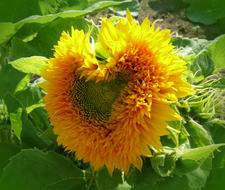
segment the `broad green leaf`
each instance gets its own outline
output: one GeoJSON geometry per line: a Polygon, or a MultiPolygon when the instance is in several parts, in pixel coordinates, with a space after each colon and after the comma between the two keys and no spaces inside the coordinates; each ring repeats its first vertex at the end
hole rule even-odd
{"type": "Polygon", "coordinates": [[[181,55],[183,55],[185,56],[199,53],[208,43],[209,42],[205,39],[192,38],[178,37],[174,37],[172,40],[173,45],[174,45],[178,48],[179,48],[181,55]]]}
{"type": "Polygon", "coordinates": [[[33,56],[31,57],[21,58],[11,62],[10,63],[14,68],[20,71],[25,73],[29,73],[36,74],[41,76],[42,75],[42,71],[46,68],[48,60],[47,58],[40,56],[33,56]]]}
{"type": "MultiPolygon", "coordinates": [[[[212,170],[207,180],[205,187],[203,190],[209,190],[213,189],[218,190],[223,190],[223,188],[225,185],[225,148],[223,147],[221,147],[220,152],[215,152],[213,161],[212,170]]],[[[216,119],[208,122],[206,125],[209,129],[216,144],[217,143],[225,143],[225,138],[224,140],[225,132],[225,122],[222,120],[216,119]]]]}
{"type": "Polygon", "coordinates": [[[215,144],[201,147],[190,149],[188,149],[183,152],[178,154],[178,158],[179,157],[183,160],[190,160],[199,161],[203,159],[206,159],[211,153],[217,149],[222,146],[225,146],[225,144],[223,143],[219,144],[215,144]]]}
{"type": "Polygon", "coordinates": [[[204,2],[201,1],[203,0],[182,0],[190,5],[189,6],[187,9],[187,13],[186,11],[187,16],[191,21],[205,24],[207,25],[215,23],[217,20],[225,17],[225,11],[224,13],[225,5],[225,4],[223,0],[204,0],[204,2]]]}
{"type": "MultiPolygon", "coordinates": [[[[39,4],[41,11],[43,15],[49,14],[53,14],[61,11],[59,10],[62,10],[62,8],[69,5],[68,2],[72,2],[69,0],[39,0],[39,4]]],[[[76,1],[78,0],[73,1],[75,0],[71,1],[73,2],[82,3],[82,0],[80,1],[81,0],[76,1]]],[[[85,0],[84,1],[85,3],[85,0]]]]}
{"type": "MultiPolygon", "coordinates": [[[[74,165],[72,161],[56,153],[52,152],[43,152],[37,149],[26,149],[28,150],[23,150],[14,157],[10,159],[10,161],[4,169],[2,175],[0,179],[0,189],[11,190],[15,189],[28,190],[32,189],[33,190],[39,190],[43,189],[44,190],[51,185],[59,182],[63,180],[74,178],[78,180],[80,184],[84,184],[83,177],[83,172],[74,165]]],[[[84,185],[83,187],[80,189],[84,189],[84,185]]]]}
{"type": "Polygon", "coordinates": [[[11,127],[15,134],[18,139],[20,139],[20,137],[22,129],[22,122],[21,118],[22,114],[22,109],[20,108],[19,107],[16,113],[10,113],[9,118],[10,116],[10,119],[11,127]]]}
{"type": "Polygon", "coordinates": [[[198,168],[193,171],[190,172],[186,174],[186,176],[188,180],[189,186],[191,190],[202,190],[202,189],[205,185],[207,181],[207,179],[210,173],[211,168],[211,164],[212,160],[213,159],[209,158],[201,164],[198,168]]]}
{"type": "MultiPolygon", "coordinates": [[[[112,9],[116,11],[116,12],[120,14],[120,13],[124,13],[122,14],[124,15],[126,11],[124,10],[129,9],[132,13],[132,15],[138,15],[138,12],[139,4],[138,0],[130,0],[132,1],[122,4],[112,7],[112,9]]],[[[116,1],[123,1],[121,0],[113,0],[116,1]]]]}
{"type": "MultiPolygon", "coordinates": [[[[50,127],[49,118],[49,117],[46,111],[43,106],[39,106],[41,107],[37,107],[34,109],[28,114],[30,118],[33,122],[33,123],[35,126],[43,131],[49,128],[50,127]]],[[[31,107],[28,107],[27,110],[30,111],[29,108],[31,107]]],[[[36,104],[32,105],[35,106],[35,105],[36,104]]]]}
{"type": "Polygon", "coordinates": [[[23,111],[22,116],[22,126],[21,139],[23,147],[28,148],[30,148],[37,147],[41,149],[45,149],[52,145],[50,141],[49,143],[49,140],[44,138],[45,137],[41,136],[43,132],[44,131],[40,129],[42,128],[37,128],[40,126],[35,126],[31,121],[27,114],[23,111]]]}
{"type": "Polygon", "coordinates": [[[0,124],[0,143],[12,143],[12,138],[10,126],[8,123],[2,123],[4,124],[0,124]]]}
{"type": "Polygon", "coordinates": [[[44,139],[46,140],[44,141],[47,141],[50,148],[49,148],[51,151],[51,147],[54,148],[55,148],[56,145],[57,147],[57,143],[56,139],[57,141],[57,136],[54,132],[52,127],[50,125],[49,128],[48,128],[39,136],[44,139]]]}
{"type": "Polygon", "coordinates": [[[73,27],[76,29],[83,30],[86,32],[92,29],[93,28],[92,32],[92,36],[96,39],[96,34],[98,30],[96,26],[91,22],[88,21],[83,18],[77,17],[79,18],[59,18],[50,23],[46,26],[39,30],[39,32],[35,39],[27,43],[30,46],[42,55],[46,57],[50,57],[53,56],[53,49],[54,45],[57,45],[59,39],[63,31],[70,32],[71,32],[71,27],[73,27]]]}
{"type": "Polygon", "coordinates": [[[132,188],[130,189],[135,190],[145,190],[149,189],[156,190],[171,190],[178,189],[187,190],[191,190],[190,186],[189,188],[188,180],[186,176],[179,176],[175,175],[171,177],[161,177],[155,173],[149,163],[145,163],[143,167],[141,172],[140,172],[136,170],[132,170],[130,174],[127,179],[129,184],[132,188]]]}
{"type": "MultiPolygon", "coordinates": [[[[224,51],[225,47],[225,35],[221,35],[210,43],[208,49],[210,53],[212,61],[213,61],[215,69],[215,71],[217,71],[225,67],[225,55],[224,51]]],[[[225,7],[225,2],[224,5],[225,7]]]]}
{"type": "MultiPolygon", "coordinates": [[[[216,189],[217,190],[222,190],[225,184],[225,148],[221,148],[221,152],[216,152],[214,156],[212,170],[207,180],[207,182],[205,186],[204,190],[216,189]]],[[[224,138],[225,132],[224,130],[221,134],[221,138],[223,135],[223,142],[225,142],[224,138]]]]}
{"type": "Polygon", "coordinates": [[[187,177],[188,181],[188,185],[190,188],[190,190],[201,190],[204,186],[209,175],[210,171],[212,168],[212,157],[207,157],[209,158],[203,159],[200,161],[188,159],[186,160],[178,159],[176,163],[176,168],[174,172],[174,174],[176,174],[180,176],[184,175],[187,177]]]}
{"type": "Polygon", "coordinates": [[[225,168],[219,168],[215,169],[211,169],[213,170],[211,171],[204,188],[201,189],[204,190],[223,190],[225,186],[225,168]]]}
{"type": "Polygon", "coordinates": [[[71,177],[69,178],[60,180],[55,183],[50,184],[46,186],[46,190],[84,190],[85,188],[85,181],[83,180],[79,177],[71,177]]]}
{"type": "Polygon", "coordinates": [[[0,3],[0,22],[16,22],[29,16],[34,15],[40,15],[41,13],[38,2],[40,1],[38,0],[1,0],[0,3]]]}
{"type": "Polygon", "coordinates": [[[210,132],[211,135],[215,143],[224,143],[225,141],[224,134],[225,136],[225,120],[216,119],[212,119],[214,120],[211,120],[205,123],[205,125],[210,132]]]}
{"type": "Polygon", "coordinates": [[[6,104],[8,112],[9,113],[16,113],[19,107],[23,107],[22,106],[18,100],[15,96],[16,95],[10,94],[12,93],[7,93],[4,98],[4,100],[6,104]]]}
{"type": "Polygon", "coordinates": [[[113,1],[101,1],[94,4],[86,9],[82,10],[69,10],[61,12],[55,14],[51,14],[42,16],[37,15],[31,16],[19,21],[14,24],[14,28],[12,25],[12,23],[6,23],[0,24],[0,31],[6,31],[3,33],[5,34],[0,36],[0,44],[4,43],[10,39],[24,24],[30,23],[34,23],[45,24],[51,22],[57,18],[61,17],[62,18],[73,18],[86,15],[89,14],[91,14],[106,8],[113,6],[120,5],[126,3],[131,2],[131,0],[127,0],[123,1],[117,1],[119,2],[113,1]]]}
{"type": "Polygon", "coordinates": [[[201,147],[207,145],[209,145],[213,143],[212,137],[210,135],[204,127],[195,121],[191,118],[189,118],[189,119],[185,125],[185,127],[188,132],[190,136],[189,136],[192,147],[201,147]]]}
{"type": "Polygon", "coordinates": [[[28,84],[26,88],[24,90],[16,92],[15,95],[15,96],[22,106],[23,108],[28,109],[28,110],[32,108],[31,106],[35,106],[33,105],[42,103],[42,99],[43,95],[41,90],[37,87],[33,85],[35,84],[28,84]]]}
{"type": "Polygon", "coordinates": [[[18,59],[22,57],[29,57],[34,55],[37,56],[42,54],[36,49],[37,48],[27,43],[16,37],[14,37],[11,41],[11,46],[9,50],[9,59],[12,61],[18,59]]]}
{"type": "Polygon", "coordinates": [[[195,59],[193,64],[191,65],[191,69],[195,76],[197,76],[202,75],[204,78],[212,74],[214,70],[214,63],[212,59],[211,60],[211,55],[208,50],[204,50],[199,54],[197,55],[195,59]]]}
{"type": "Polygon", "coordinates": [[[1,154],[0,159],[0,177],[2,173],[2,171],[3,169],[8,162],[11,157],[16,154],[20,151],[20,147],[14,144],[2,143],[0,143],[0,156],[1,154]]]}
{"type": "Polygon", "coordinates": [[[0,21],[0,29],[1,33],[0,38],[0,45],[8,41],[17,31],[16,27],[14,26],[16,25],[10,22],[1,23],[0,21]]]}
{"type": "Polygon", "coordinates": [[[221,35],[221,36],[210,42],[210,43],[204,40],[197,40],[181,38],[175,38],[173,42],[173,44],[180,48],[181,50],[181,54],[185,56],[194,54],[195,56],[193,63],[191,65],[191,71],[193,72],[194,76],[194,82],[199,82],[200,80],[196,77],[198,77],[202,76],[201,80],[210,75],[214,72],[216,72],[224,68],[225,66],[225,55],[223,49],[224,51],[225,43],[225,35],[221,35]]]}
{"type": "Polygon", "coordinates": [[[103,169],[96,174],[96,183],[99,190],[106,190],[104,189],[116,190],[118,186],[118,185],[122,183],[122,176],[121,172],[116,170],[116,172],[115,170],[112,176],[110,176],[106,168],[103,169]]]}
{"type": "Polygon", "coordinates": [[[0,97],[2,97],[4,98],[6,94],[10,93],[14,94],[13,93],[17,85],[24,75],[24,74],[20,72],[15,69],[10,65],[7,63],[5,63],[0,65],[0,97]]]}

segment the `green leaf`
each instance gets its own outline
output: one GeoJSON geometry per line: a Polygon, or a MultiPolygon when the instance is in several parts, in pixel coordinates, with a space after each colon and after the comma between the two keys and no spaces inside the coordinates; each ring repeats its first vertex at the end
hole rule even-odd
{"type": "MultiPolygon", "coordinates": [[[[225,185],[225,149],[224,147],[222,148],[221,146],[221,151],[219,152],[215,152],[213,161],[212,170],[207,180],[207,182],[205,188],[202,190],[209,190],[213,189],[218,190],[223,190],[223,188],[225,185]]],[[[215,120],[211,120],[205,124],[208,128],[210,131],[215,142],[216,143],[225,143],[225,138],[224,140],[225,132],[225,121],[217,119],[213,119],[215,120]]]]}
{"type": "Polygon", "coordinates": [[[37,108],[44,107],[44,103],[40,102],[41,103],[34,104],[26,108],[26,112],[29,114],[30,113],[35,109],[37,108]]]}
{"type": "Polygon", "coordinates": [[[19,108],[16,113],[10,113],[9,118],[10,116],[10,119],[11,127],[15,134],[18,139],[20,140],[20,137],[22,129],[22,122],[21,118],[22,114],[22,110],[23,109],[19,108]]]}
{"type": "Polygon", "coordinates": [[[188,149],[183,152],[178,154],[178,158],[179,157],[183,160],[190,160],[199,161],[203,159],[206,159],[211,153],[217,149],[222,146],[225,146],[225,144],[223,143],[219,144],[215,144],[201,147],[190,149],[188,149]]]}
{"type": "MultiPolygon", "coordinates": [[[[125,14],[125,10],[128,9],[132,12],[132,14],[138,15],[138,11],[139,5],[138,0],[131,0],[131,1],[126,3],[115,6],[111,9],[115,10],[118,14],[122,13],[125,14]]],[[[113,0],[116,1],[123,1],[121,0],[113,0]]]]}
{"type": "Polygon", "coordinates": [[[113,6],[121,5],[125,3],[131,2],[131,0],[127,0],[123,1],[117,1],[119,2],[113,1],[101,1],[94,4],[86,9],[82,10],[71,10],[60,12],[55,14],[51,14],[42,16],[35,15],[37,16],[31,16],[19,21],[14,24],[14,28],[12,25],[12,23],[5,23],[1,24],[0,22],[0,31],[4,31],[4,35],[1,35],[0,38],[0,44],[7,42],[18,30],[26,24],[29,23],[34,23],[45,24],[51,22],[57,18],[73,18],[86,15],[89,14],[91,14],[106,8],[113,6]]]}
{"type": "Polygon", "coordinates": [[[25,90],[25,89],[28,85],[31,79],[32,75],[30,74],[28,74],[24,76],[25,77],[21,79],[21,80],[17,85],[14,93],[16,93],[20,91],[25,90]]]}
{"type": "MultiPolygon", "coordinates": [[[[31,108],[34,109],[29,113],[27,114],[29,114],[29,118],[33,121],[33,123],[35,126],[43,131],[49,128],[50,127],[49,118],[48,114],[44,108],[45,107],[36,107],[35,109],[31,108]]],[[[27,110],[30,111],[29,109],[32,107],[28,107],[27,110]]],[[[35,106],[34,104],[33,106],[35,106]]]]}
{"type": "Polygon", "coordinates": [[[209,42],[205,39],[191,38],[179,37],[176,37],[172,38],[172,44],[179,48],[181,55],[190,55],[199,53],[208,43],[209,42]]]}
{"type": "Polygon", "coordinates": [[[92,36],[96,37],[97,35],[96,34],[98,30],[96,26],[91,22],[88,21],[83,18],[77,17],[79,18],[59,18],[50,23],[46,26],[39,30],[39,32],[35,39],[27,43],[30,46],[42,55],[46,57],[50,57],[53,56],[53,46],[57,44],[62,32],[65,31],[71,31],[71,27],[73,27],[76,29],[83,30],[86,32],[93,28],[92,32],[92,36]]]}
{"type": "Polygon", "coordinates": [[[83,180],[79,177],[78,178],[74,177],[70,177],[70,178],[60,180],[55,183],[47,185],[46,190],[74,190],[78,189],[76,190],[81,190],[85,189],[85,181],[83,180]]]}
{"type": "Polygon", "coordinates": [[[194,74],[194,81],[198,82],[199,80],[195,78],[202,76],[201,80],[208,76],[224,68],[225,56],[224,51],[223,51],[225,47],[225,35],[222,35],[220,36],[208,44],[199,52],[195,58],[193,63],[191,65],[191,69],[194,74]]]}
{"type": "Polygon", "coordinates": [[[99,190],[106,190],[104,189],[116,190],[118,186],[118,185],[122,183],[122,176],[121,172],[117,170],[115,171],[114,172],[112,176],[110,176],[106,168],[103,169],[97,173],[96,178],[96,183],[99,190]]]}
{"type": "Polygon", "coordinates": [[[17,85],[24,75],[24,74],[20,72],[15,69],[10,65],[7,63],[3,64],[1,64],[0,69],[0,97],[1,97],[5,98],[6,94],[10,93],[13,94],[17,85]]]}
{"type": "MultiPolygon", "coordinates": [[[[68,2],[71,0],[39,0],[39,3],[41,11],[43,15],[56,13],[60,11],[63,7],[68,6],[68,2]]],[[[75,2],[80,3],[82,3],[82,1],[78,0],[80,1],[75,0],[75,2]]],[[[71,7],[70,7],[71,9],[73,8],[71,7]]]]}
{"type": "Polygon", "coordinates": [[[189,119],[185,125],[185,127],[188,132],[190,136],[189,136],[192,147],[198,147],[212,144],[213,142],[212,138],[206,129],[204,129],[204,127],[195,121],[191,118],[189,118],[189,119]]]}
{"type": "Polygon", "coordinates": [[[16,27],[14,26],[16,25],[10,22],[6,22],[4,23],[0,23],[0,29],[1,33],[0,38],[0,45],[8,41],[17,31],[16,27]]]}
{"type": "MultiPolygon", "coordinates": [[[[29,189],[35,190],[46,189],[53,184],[58,183],[63,180],[70,179],[75,179],[79,180],[78,184],[84,184],[83,177],[83,172],[74,165],[72,161],[60,155],[53,152],[49,152],[45,153],[37,149],[29,149],[23,150],[20,153],[13,157],[4,169],[2,175],[0,179],[0,189],[11,190],[16,189],[27,190],[31,190],[29,189]]],[[[81,185],[81,189],[85,189],[84,185],[81,185]]]]}
{"type": "Polygon", "coordinates": [[[215,119],[211,120],[205,123],[205,125],[210,132],[211,135],[215,143],[225,143],[225,138],[224,140],[225,132],[225,121],[223,120],[218,119],[215,119]]]}
{"type": "Polygon", "coordinates": [[[204,78],[212,74],[214,70],[214,66],[213,61],[210,54],[207,50],[203,50],[200,54],[197,55],[195,59],[193,64],[191,65],[191,69],[195,75],[196,76],[203,75],[204,78]]]}
{"type": "MultiPolygon", "coordinates": [[[[208,47],[209,53],[210,51],[211,58],[214,64],[215,70],[215,72],[225,67],[225,55],[224,51],[225,47],[225,35],[222,35],[220,36],[211,42],[208,47]]],[[[224,5],[225,7],[225,2],[224,5]]]]}
{"type": "Polygon", "coordinates": [[[198,168],[193,171],[190,172],[186,174],[186,176],[188,180],[189,185],[191,190],[202,190],[202,189],[205,185],[207,181],[207,179],[210,173],[211,168],[211,164],[212,160],[213,159],[209,158],[203,162],[198,168]]]}
{"type": "Polygon", "coordinates": [[[0,2],[0,22],[16,22],[22,19],[32,15],[40,15],[41,13],[39,6],[39,0],[19,0],[21,1],[13,0],[6,0],[8,1],[3,0],[1,1],[0,2]]]}
{"type": "Polygon", "coordinates": [[[29,73],[36,74],[41,76],[42,75],[42,71],[46,68],[48,60],[47,58],[40,56],[33,56],[31,57],[21,58],[11,62],[10,63],[14,68],[20,71],[25,73],[29,73]]]}
{"type": "Polygon", "coordinates": [[[171,177],[161,177],[155,173],[151,166],[150,166],[149,162],[148,162],[144,164],[144,165],[141,172],[140,172],[135,169],[133,169],[127,179],[129,181],[128,182],[132,188],[132,190],[145,190],[149,189],[156,190],[171,190],[178,189],[187,190],[191,190],[191,188],[189,186],[187,177],[183,175],[184,176],[177,176],[175,175],[171,177]]]}
{"type": "Polygon", "coordinates": [[[36,49],[36,48],[29,44],[16,37],[14,37],[11,41],[11,45],[9,53],[9,58],[10,60],[14,60],[18,59],[22,57],[29,57],[35,55],[35,56],[40,55],[42,54],[36,49]]]}
{"type": "Polygon", "coordinates": [[[225,168],[216,168],[218,169],[213,169],[210,174],[208,178],[207,177],[207,181],[205,187],[201,190],[223,190],[225,185],[225,168]]]}
{"type": "Polygon", "coordinates": [[[1,154],[0,159],[0,177],[2,173],[2,171],[3,169],[8,162],[11,157],[16,154],[20,151],[20,147],[14,144],[2,143],[0,143],[0,156],[1,154]]]}
{"type": "Polygon", "coordinates": [[[202,23],[207,25],[215,23],[217,20],[225,17],[225,11],[224,13],[225,5],[225,4],[223,0],[204,0],[204,4],[202,1],[203,0],[182,0],[190,5],[189,6],[187,9],[187,13],[186,11],[187,16],[191,21],[196,22],[202,23]]]}
{"type": "Polygon", "coordinates": [[[5,97],[4,96],[4,100],[7,106],[8,113],[16,113],[19,107],[23,107],[22,106],[18,100],[15,96],[15,95],[10,94],[12,93],[7,93],[5,97]]]}
{"type": "MultiPolygon", "coordinates": [[[[209,190],[213,189],[218,190],[222,190],[225,184],[225,148],[223,148],[221,152],[216,152],[215,157],[213,160],[213,163],[212,170],[207,180],[206,186],[205,186],[204,190],[209,190]]],[[[224,136],[224,133],[223,134],[224,136]]]]}
{"type": "Polygon", "coordinates": [[[41,108],[42,99],[43,95],[41,90],[33,84],[29,84],[24,90],[16,92],[15,95],[15,96],[22,106],[22,107],[31,111],[33,105],[33,108],[35,108],[34,104],[39,104],[41,108]]]}
{"type": "Polygon", "coordinates": [[[28,148],[30,148],[37,147],[41,149],[45,149],[52,145],[51,142],[50,143],[48,139],[46,139],[42,136],[43,132],[39,126],[36,127],[32,121],[31,123],[31,121],[27,114],[23,111],[22,116],[22,126],[21,139],[23,147],[28,148]]]}

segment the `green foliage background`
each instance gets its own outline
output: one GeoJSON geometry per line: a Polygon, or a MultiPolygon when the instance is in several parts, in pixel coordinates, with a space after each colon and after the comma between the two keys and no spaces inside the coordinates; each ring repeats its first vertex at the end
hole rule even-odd
{"type": "MultiPolygon", "coordinates": [[[[222,190],[225,185],[225,153],[224,149],[225,137],[225,118],[224,114],[225,108],[225,34],[220,36],[213,40],[193,39],[178,37],[173,37],[173,44],[181,50],[180,54],[188,63],[189,67],[188,80],[195,86],[196,94],[180,101],[174,107],[185,119],[181,122],[172,122],[168,123],[170,135],[162,138],[164,153],[154,155],[152,159],[143,158],[144,164],[142,171],[132,168],[127,177],[120,171],[115,171],[111,177],[105,168],[96,173],[92,172],[90,166],[74,159],[73,155],[69,154],[56,144],[56,138],[52,131],[52,127],[48,120],[48,116],[44,108],[43,100],[44,92],[37,86],[41,81],[40,72],[47,63],[47,58],[52,57],[52,48],[57,42],[61,32],[70,30],[71,26],[86,31],[91,27],[95,28],[92,34],[95,39],[99,28],[90,21],[90,16],[106,8],[118,13],[129,7],[132,12],[137,12],[138,4],[137,0],[115,1],[81,0],[1,0],[0,5],[0,189],[5,190],[72,190],[76,189],[87,190],[145,190],[150,189],[157,190],[172,189],[195,190],[222,190]]],[[[168,0],[154,0],[155,6],[162,5],[172,10],[184,7],[187,17],[192,21],[208,25],[224,23],[225,17],[224,11],[225,3],[221,0],[168,0]]]]}

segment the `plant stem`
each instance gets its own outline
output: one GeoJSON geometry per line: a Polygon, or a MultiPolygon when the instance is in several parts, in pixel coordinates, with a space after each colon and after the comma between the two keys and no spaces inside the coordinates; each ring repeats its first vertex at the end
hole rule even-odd
{"type": "Polygon", "coordinates": [[[87,190],[90,190],[95,179],[95,174],[94,172],[87,187],[87,190]]]}

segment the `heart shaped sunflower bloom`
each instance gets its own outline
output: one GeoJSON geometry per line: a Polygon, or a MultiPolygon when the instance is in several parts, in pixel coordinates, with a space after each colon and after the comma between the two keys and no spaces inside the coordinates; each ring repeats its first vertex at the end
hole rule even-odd
{"type": "Polygon", "coordinates": [[[171,103],[175,102],[180,98],[184,97],[193,93],[191,86],[185,79],[184,73],[187,69],[184,61],[177,56],[171,41],[171,36],[170,31],[166,29],[162,30],[153,26],[147,18],[139,25],[128,12],[125,18],[120,18],[115,24],[109,19],[103,19],[98,38],[95,43],[92,39],[89,32],[85,33],[81,30],[76,30],[72,28],[71,34],[63,32],[57,46],[55,48],[54,58],[50,58],[48,67],[43,74],[46,81],[43,87],[47,94],[44,99],[51,123],[54,127],[54,132],[58,135],[57,140],[58,144],[63,145],[67,151],[74,152],[76,159],[88,162],[92,165],[94,170],[98,170],[105,165],[110,173],[111,173],[117,168],[127,172],[132,165],[140,169],[142,168],[142,156],[148,157],[151,156],[151,150],[158,151],[162,151],[162,146],[160,141],[160,137],[168,134],[166,121],[179,120],[180,116],[170,107],[171,103]]]}

